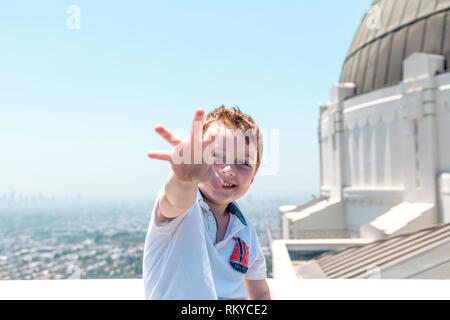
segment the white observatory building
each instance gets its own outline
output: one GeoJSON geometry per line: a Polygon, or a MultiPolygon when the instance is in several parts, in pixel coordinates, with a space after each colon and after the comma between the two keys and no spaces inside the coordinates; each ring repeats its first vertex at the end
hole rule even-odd
{"type": "Polygon", "coordinates": [[[330,101],[320,105],[319,134],[320,154],[320,197],[302,205],[288,205],[279,207],[283,240],[272,241],[274,277],[337,278],[370,278],[375,272],[382,278],[450,278],[450,31],[450,0],[376,0],[364,17],[351,45],[343,65],[340,82],[331,87],[330,101]]]}

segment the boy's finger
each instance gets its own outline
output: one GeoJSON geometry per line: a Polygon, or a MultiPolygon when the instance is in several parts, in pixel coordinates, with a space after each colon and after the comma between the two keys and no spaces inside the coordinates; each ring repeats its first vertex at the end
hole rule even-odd
{"type": "Polygon", "coordinates": [[[171,132],[165,128],[161,125],[159,125],[155,127],[155,131],[159,134],[168,142],[173,146],[179,145],[178,144],[182,141],[177,137],[171,132]]]}
{"type": "Polygon", "coordinates": [[[215,136],[211,136],[207,139],[202,141],[202,143],[203,149],[204,149],[210,145],[215,141],[215,136]]]}
{"type": "Polygon", "coordinates": [[[197,109],[195,113],[192,125],[191,136],[191,141],[194,142],[194,141],[197,143],[201,141],[202,139],[203,128],[203,124],[204,110],[202,109],[197,109]]]}
{"type": "Polygon", "coordinates": [[[167,161],[171,161],[171,158],[172,152],[168,151],[153,151],[148,153],[148,157],[152,158],[153,159],[163,160],[167,161]]]}

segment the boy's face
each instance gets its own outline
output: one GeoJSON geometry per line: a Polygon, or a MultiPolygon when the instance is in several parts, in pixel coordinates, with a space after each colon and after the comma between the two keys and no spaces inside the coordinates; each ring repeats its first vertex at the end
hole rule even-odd
{"type": "Polygon", "coordinates": [[[213,152],[214,160],[213,168],[221,179],[223,183],[221,188],[217,190],[208,182],[199,184],[199,187],[204,195],[211,201],[222,204],[229,203],[245,195],[253,181],[256,171],[257,149],[255,143],[246,144],[245,139],[245,132],[232,129],[219,124],[213,123],[204,134],[204,140],[214,135],[215,139],[211,147],[213,152]],[[227,183],[233,185],[227,187],[227,183]]]}

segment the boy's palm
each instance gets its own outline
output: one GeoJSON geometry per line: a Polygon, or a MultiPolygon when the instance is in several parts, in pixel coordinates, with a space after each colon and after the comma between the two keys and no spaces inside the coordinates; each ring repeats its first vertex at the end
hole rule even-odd
{"type": "MultiPolygon", "coordinates": [[[[180,181],[190,183],[196,183],[207,182],[211,183],[214,188],[219,189],[222,184],[222,180],[214,170],[212,163],[212,158],[204,159],[204,150],[214,141],[214,136],[206,140],[203,140],[203,123],[204,111],[201,109],[197,109],[193,121],[190,139],[183,141],[178,138],[172,133],[161,125],[155,126],[155,131],[175,148],[171,151],[161,151],[149,152],[148,155],[150,158],[168,161],[171,163],[172,169],[175,175],[180,181]],[[187,155],[183,153],[187,151],[187,155]]],[[[210,157],[211,155],[205,155],[210,157]]]]}

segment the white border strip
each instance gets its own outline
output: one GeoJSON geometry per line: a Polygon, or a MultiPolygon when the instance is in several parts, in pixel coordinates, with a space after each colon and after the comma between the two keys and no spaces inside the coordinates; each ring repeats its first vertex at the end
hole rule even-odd
{"type": "MultiPolygon", "coordinates": [[[[407,280],[365,279],[355,280],[303,279],[268,279],[268,284],[275,299],[296,300],[314,300],[318,299],[337,300],[385,300],[398,300],[402,299],[413,300],[450,300],[450,280],[407,280]]],[[[73,299],[104,299],[108,300],[125,299],[144,299],[143,279],[105,279],[102,280],[0,280],[0,299],[26,299],[60,300],[73,299]]],[[[187,291],[187,299],[189,294],[187,291]]]]}

